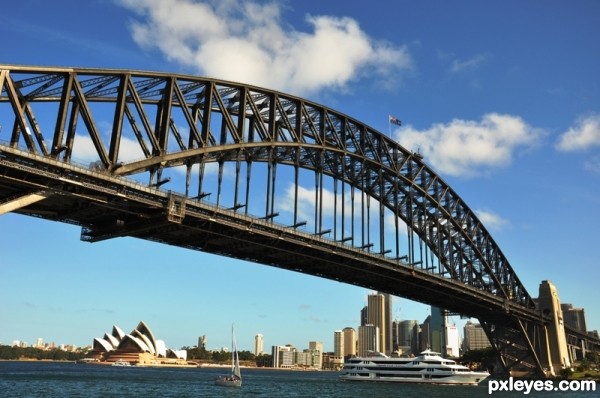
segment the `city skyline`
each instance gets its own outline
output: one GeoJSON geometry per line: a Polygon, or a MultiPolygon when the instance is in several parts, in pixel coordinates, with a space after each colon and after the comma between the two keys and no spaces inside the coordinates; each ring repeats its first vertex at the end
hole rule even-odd
{"type": "MultiPolygon", "coordinates": [[[[557,287],[561,301],[586,310],[587,329],[600,329],[600,307],[594,306],[600,274],[596,252],[596,225],[600,215],[600,91],[596,77],[600,59],[595,48],[600,35],[600,3],[582,0],[575,6],[557,1],[462,2],[455,5],[440,1],[422,4],[405,1],[368,5],[350,1],[257,2],[179,1],[160,9],[147,0],[92,0],[73,6],[71,1],[59,0],[47,6],[35,1],[12,2],[0,19],[0,32],[4,39],[2,63],[135,69],[212,76],[280,90],[332,107],[389,135],[409,150],[421,152],[425,162],[440,174],[485,224],[532,297],[536,297],[541,280],[551,280],[557,287]],[[390,114],[402,121],[402,126],[390,125],[390,114]],[[327,62],[312,62],[326,55],[327,62]]],[[[207,334],[210,346],[225,347],[230,344],[229,326],[235,322],[239,347],[252,352],[256,332],[265,334],[265,348],[279,343],[303,346],[305,341],[323,341],[325,351],[333,351],[333,331],[360,325],[360,314],[370,290],[265,266],[124,237],[92,244],[80,241],[80,228],[13,214],[0,215],[0,325],[0,341],[8,343],[16,339],[85,345],[109,324],[125,325],[142,318],[174,346],[193,345],[199,335],[207,334]]],[[[429,306],[400,299],[393,318],[423,321],[429,313],[429,306]]],[[[0,141],[10,139],[11,126],[1,126],[0,141]]],[[[112,119],[100,124],[102,135],[110,131],[112,119]]]]}

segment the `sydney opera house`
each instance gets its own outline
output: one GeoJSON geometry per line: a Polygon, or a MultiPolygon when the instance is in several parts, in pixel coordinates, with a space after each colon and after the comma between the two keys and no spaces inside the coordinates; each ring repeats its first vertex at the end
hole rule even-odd
{"type": "Polygon", "coordinates": [[[182,365],[186,364],[187,354],[186,350],[176,350],[167,349],[164,341],[155,339],[154,334],[142,320],[131,333],[126,334],[117,326],[113,326],[111,334],[105,333],[104,337],[94,339],[92,352],[90,354],[91,357],[101,362],[114,363],[123,361],[138,365],[158,365],[162,364],[171,365],[182,365]]]}

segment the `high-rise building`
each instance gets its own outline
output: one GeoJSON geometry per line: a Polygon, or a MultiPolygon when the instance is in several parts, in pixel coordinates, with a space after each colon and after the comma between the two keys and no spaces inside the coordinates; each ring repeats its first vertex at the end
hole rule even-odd
{"type": "Polygon", "coordinates": [[[418,346],[418,332],[419,330],[418,321],[414,320],[406,320],[398,322],[398,347],[403,350],[403,354],[408,353],[417,354],[419,353],[418,346]]]}
{"type": "Polygon", "coordinates": [[[289,345],[284,346],[272,346],[273,368],[290,368],[296,365],[296,348],[289,345]]]}
{"type": "Polygon", "coordinates": [[[358,327],[358,356],[368,356],[369,352],[375,351],[379,351],[378,348],[380,345],[379,338],[380,334],[378,326],[373,325],[366,325],[358,327]]]}
{"type": "Polygon", "coordinates": [[[480,350],[491,346],[491,345],[484,330],[480,324],[476,324],[468,320],[464,327],[464,331],[463,350],[466,352],[473,350],[480,350]]]}
{"type": "Polygon", "coordinates": [[[392,308],[393,304],[391,295],[386,293],[382,293],[384,297],[385,318],[384,321],[385,335],[382,337],[385,338],[385,351],[382,347],[382,351],[389,355],[392,351],[393,347],[392,322],[392,308]]]}
{"type": "Polygon", "coordinates": [[[263,349],[264,339],[262,334],[256,334],[255,338],[254,355],[257,356],[262,354],[263,353],[263,349]]]}
{"type": "Polygon", "coordinates": [[[364,306],[361,310],[360,317],[360,325],[363,326],[368,324],[368,306],[364,306]]]}
{"type": "Polygon", "coordinates": [[[344,357],[356,356],[357,352],[357,337],[356,332],[352,327],[347,327],[343,329],[343,336],[344,346],[343,353],[344,357]]]}
{"type": "Polygon", "coordinates": [[[584,310],[583,308],[573,308],[573,304],[561,304],[561,308],[563,313],[564,321],[565,325],[566,325],[584,333],[587,333],[587,329],[584,310]]]}
{"type": "Polygon", "coordinates": [[[206,345],[207,341],[206,335],[203,335],[198,338],[198,348],[201,349],[206,349],[206,345]]]}
{"type": "Polygon", "coordinates": [[[334,332],[334,357],[338,357],[341,358],[345,356],[344,332],[341,330],[339,330],[334,332]]]}
{"type": "Polygon", "coordinates": [[[446,356],[456,358],[460,357],[460,338],[459,334],[458,329],[455,325],[447,325],[446,330],[446,345],[445,350],[446,356]]]}
{"type": "Polygon", "coordinates": [[[319,369],[322,367],[323,347],[323,342],[310,341],[309,344],[309,349],[304,351],[310,353],[311,357],[311,366],[319,369]]]}
{"type": "Polygon", "coordinates": [[[430,335],[431,321],[431,315],[428,315],[424,322],[420,325],[419,342],[419,348],[418,346],[419,351],[423,351],[427,349],[431,349],[430,335]]]}
{"type": "Polygon", "coordinates": [[[429,332],[429,337],[430,349],[435,352],[441,353],[445,358],[446,354],[446,335],[447,319],[445,311],[439,307],[431,306],[431,318],[429,332]]]}
{"type": "Polygon", "coordinates": [[[388,352],[388,348],[386,345],[387,341],[386,302],[384,294],[372,294],[368,296],[368,324],[376,326],[379,334],[378,339],[378,345],[374,350],[384,353],[388,352]]]}
{"type": "Polygon", "coordinates": [[[392,351],[397,351],[400,345],[400,333],[399,329],[400,325],[400,321],[392,321],[392,351]]]}

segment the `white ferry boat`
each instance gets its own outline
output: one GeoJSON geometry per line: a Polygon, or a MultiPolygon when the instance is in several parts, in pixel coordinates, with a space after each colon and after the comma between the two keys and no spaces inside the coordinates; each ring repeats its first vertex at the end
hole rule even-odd
{"type": "Polygon", "coordinates": [[[447,384],[470,385],[476,385],[489,376],[489,372],[481,371],[474,371],[449,359],[443,358],[437,353],[427,350],[419,356],[411,358],[390,357],[378,352],[373,356],[351,358],[346,361],[340,376],[340,380],[352,381],[389,382],[422,383],[447,384]]]}

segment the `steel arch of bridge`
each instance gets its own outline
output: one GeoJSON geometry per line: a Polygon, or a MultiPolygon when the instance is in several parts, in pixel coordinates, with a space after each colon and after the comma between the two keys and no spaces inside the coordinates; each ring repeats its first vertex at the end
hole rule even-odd
{"type": "Polygon", "coordinates": [[[420,157],[374,129],[346,115],[310,101],[267,89],[202,77],[122,70],[25,67],[0,65],[0,123],[4,129],[0,132],[0,203],[21,196],[29,202],[16,212],[78,224],[83,227],[82,239],[92,241],[118,236],[130,235],[274,265],[386,291],[479,318],[507,371],[519,366],[542,372],[539,356],[544,323],[535,310],[535,304],[491,235],[464,201],[420,157]],[[293,169],[293,220],[285,229],[277,224],[276,182],[278,164],[293,169]],[[314,174],[314,213],[310,235],[297,229],[305,223],[299,210],[300,173],[306,169],[314,174]],[[226,239],[234,234],[237,240],[281,250],[283,256],[254,253],[249,246],[197,243],[203,239],[226,239]],[[95,159],[90,169],[82,170],[71,159],[82,136],[92,144],[95,159]],[[166,208],[169,222],[160,236],[152,233],[156,216],[133,207],[133,202],[166,208]],[[158,188],[167,181],[162,174],[173,166],[185,169],[185,186],[170,193],[158,188]],[[92,213],[81,203],[96,200],[100,191],[108,195],[101,206],[121,213],[111,224],[98,213],[92,213]],[[216,205],[205,206],[206,165],[217,164],[216,205]],[[264,196],[256,200],[250,193],[252,165],[265,164],[264,196]],[[331,180],[334,197],[333,217],[325,213],[325,177],[331,180]],[[307,264],[307,259],[350,267],[345,273],[307,264]],[[371,242],[370,199],[375,203],[377,244],[371,242]],[[123,147],[134,142],[140,160],[123,159],[123,147]],[[81,209],[76,212],[50,212],[62,204],[53,195],[81,209]],[[223,184],[225,165],[235,166],[235,183],[223,184]],[[385,212],[394,215],[393,238],[386,238],[385,212]],[[264,214],[250,214],[250,199],[264,202],[264,214]],[[403,223],[408,227],[406,253],[399,248],[403,223]],[[198,230],[195,243],[175,229],[198,230]],[[233,197],[232,207],[223,208],[224,189],[233,197]],[[143,188],[129,179],[140,175],[148,180],[143,188]],[[113,120],[107,134],[99,127],[103,120],[113,120]],[[308,252],[314,242],[324,254],[308,252]],[[355,230],[355,206],[362,224],[355,230]],[[245,226],[246,234],[234,229],[235,223],[245,226]],[[210,215],[220,214],[219,229],[210,215]],[[328,218],[333,218],[333,232],[327,228],[328,218]],[[102,106],[101,117],[94,109],[102,106]],[[286,243],[273,240],[275,234],[286,243]],[[119,202],[119,194],[128,200],[119,202]]]}

